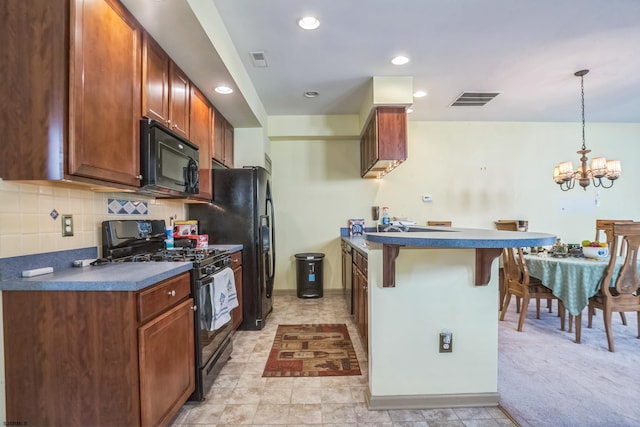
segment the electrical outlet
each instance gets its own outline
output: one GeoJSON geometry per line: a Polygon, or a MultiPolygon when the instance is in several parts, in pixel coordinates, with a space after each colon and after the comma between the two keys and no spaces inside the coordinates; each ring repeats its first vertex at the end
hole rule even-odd
{"type": "Polygon", "coordinates": [[[452,333],[450,332],[441,332],[439,335],[439,352],[442,353],[448,352],[452,352],[452,346],[453,342],[452,337],[452,333]]]}
{"type": "Polygon", "coordinates": [[[73,236],[74,234],[73,222],[73,218],[72,215],[63,215],[61,216],[62,220],[62,237],[73,236]]]}

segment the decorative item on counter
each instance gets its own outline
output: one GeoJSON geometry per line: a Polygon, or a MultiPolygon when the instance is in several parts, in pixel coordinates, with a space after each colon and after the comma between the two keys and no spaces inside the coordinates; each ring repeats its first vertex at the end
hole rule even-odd
{"type": "Polygon", "coordinates": [[[363,219],[349,219],[349,236],[351,237],[358,236],[362,236],[364,231],[365,225],[365,220],[363,219]]]}
{"type": "Polygon", "coordinates": [[[198,236],[198,220],[175,220],[173,227],[173,232],[175,237],[179,237],[198,236]]]}
{"type": "Polygon", "coordinates": [[[382,208],[382,223],[383,225],[387,225],[390,224],[391,218],[390,220],[389,211],[389,207],[386,207],[386,206],[382,208]]]}
{"type": "Polygon", "coordinates": [[[208,235],[198,235],[197,238],[197,243],[196,248],[200,248],[204,249],[208,248],[208,235]]]}

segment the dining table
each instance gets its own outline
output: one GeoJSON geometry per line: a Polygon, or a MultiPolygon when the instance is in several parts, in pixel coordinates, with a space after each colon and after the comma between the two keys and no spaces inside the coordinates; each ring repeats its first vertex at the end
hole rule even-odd
{"type": "MultiPolygon", "coordinates": [[[[574,316],[579,315],[588,304],[589,298],[597,292],[606,267],[610,258],[598,259],[570,256],[556,257],[546,253],[523,255],[530,275],[540,279],[545,286],[551,290],[553,294],[560,299],[569,313],[574,316]]],[[[617,257],[616,270],[623,264],[624,257],[617,257]]],[[[618,272],[614,271],[614,279],[618,272]]]]}

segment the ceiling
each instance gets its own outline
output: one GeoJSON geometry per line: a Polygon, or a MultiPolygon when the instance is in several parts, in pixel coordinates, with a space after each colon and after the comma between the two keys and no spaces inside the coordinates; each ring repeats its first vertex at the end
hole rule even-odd
{"type": "Polygon", "coordinates": [[[573,73],[584,68],[591,71],[584,77],[586,122],[640,122],[640,0],[234,0],[122,0],[143,25],[205,93],[235,127],[257,127],[256,111],[246,101],[256,94],[268,115],[303,115],[358,114],[372,76],[413,76],[414,90],[425,90],[429,95],[415,100],[409,120],[436,121],[580,121],[580,78],[573,73]],[[220,52],[220,44],[207,37],[199,22],[215,24],[216,14],[202,13],[201,2],[213,2],[235,47],[235,52],[220,52]],[[464,91],[501,92],[496,98],[482,107],[451,107],[454,99],[464,91]],[[317,16],[322,24],[316,31],[304,31],[297,26],[297,19],[307,15],[317,16]],[[263,51],[269,65],[265,68],[254,68],[250,52],[263,51]],[[212,91],[219,82],[229,84],[237,90],[224,98],[212,91]],[[244,70],[226,66],[220,58],[233,54],[244,70]],[[400,66],[391,65],[390,60],[396,55],[409,56],[410,63],[400,66]],[[303,97],[305,91],[319,91],[317,98],[303,97]],[[242,76],[248,77],[252,84],[247,85],[242,76]]]}

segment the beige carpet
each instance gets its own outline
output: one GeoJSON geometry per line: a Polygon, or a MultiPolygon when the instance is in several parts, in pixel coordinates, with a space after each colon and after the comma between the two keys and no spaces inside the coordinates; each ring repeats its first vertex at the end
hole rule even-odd
{"type": "Polygon", "coordinates": [[[499,322],[499,369],[498,390],[501,399],[500,404],[523,426],[543,427],[552,426],[640,426],[640,405],[637,398],[640,387],[640,341],[637,337],[637,318],[635,313],[627,313],[628,326],[623,326],[618,315],[613,316],[615,353],[609,353],[600,310],[594,318],[593,330],[587,328],[586,309],[583,315],[582,344],[574,343],[575,334],[560,330],[556,307],[551,314],[544,310],[541,314],[541,319],[535,319],[535,304],[531,302],[522,332],[516,332],[517,318],[513,301],[504,321],[499,322]]]}

